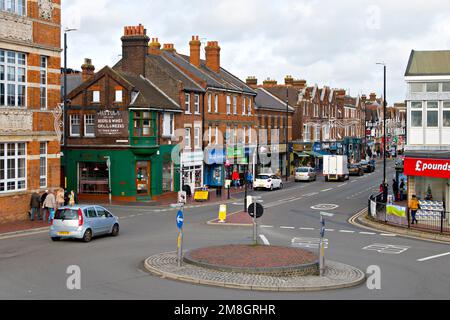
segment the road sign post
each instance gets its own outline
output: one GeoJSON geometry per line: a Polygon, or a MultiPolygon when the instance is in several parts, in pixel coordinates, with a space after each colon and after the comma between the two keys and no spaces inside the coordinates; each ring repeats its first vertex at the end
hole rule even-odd
{"type": "Polygon", "coordinates": [[[180,209],[177,214],[176,219],[177,226],[179,230],[178,240],[177,243],[177,247],[178,267],[182,267],[183,251],[183,235],[184,215],[183,211],[184,209],[184,203],[179,203],[171,207],[179,207],[180,209]]]}
{"type": "Polygon", "coordinates": [[[250,201],[247,202],[251,203],[248,209],[248,213],[253,219],[253,241],[254,245],[258,245],[258,230],[257,219],[263,216],[264,210],[263,206],[259,203],[257,203],[256,198],[250,197],[249,198],[250,201]]]}
{"type": "Polygon", "coordinates": [[[325,212],[320,212],[320,226],[321,224],[320,233],[319,254],[319,266],[320,274],[321,278],[324,274],[325,270],[325,249],[324,245],[325,227],[325,216],[330,217],[334,216],[334,214],[325,212]]]}

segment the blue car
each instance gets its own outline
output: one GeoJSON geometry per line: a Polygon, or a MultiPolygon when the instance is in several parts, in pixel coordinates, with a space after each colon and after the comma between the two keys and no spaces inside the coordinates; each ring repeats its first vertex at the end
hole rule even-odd
{"type": "Polygon", "coordinates": [[[55,216],[50,229],[50,236],[53,241],[57,241],[70,238],[75,239],[80,239],[86,242],[90,242],[96,236],[108,234],[112,236],[118,236],[119,232],[119,219],[106,209],[103,207],[96,205],[86,205],[84,206],[68,206],[62,207],[56,211],[55,216]]]}

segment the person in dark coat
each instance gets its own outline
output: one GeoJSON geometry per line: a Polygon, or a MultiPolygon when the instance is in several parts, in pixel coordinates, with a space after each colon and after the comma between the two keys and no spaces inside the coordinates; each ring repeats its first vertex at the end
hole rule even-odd
{"type": "Polygon", "coordinates": [[[47,211],[48,213],[48,208],[45,208],[43,205],[47,196],[49,191],[48,190],[44,190],[46,191],[41,195],[40,201],[42,208],[41,206],[41,211],[40,220],[44,220],[45,222],[46,216],[47,211]]]}
{"type": "Polygon", "coordinates": [[[399,188],[398,183],[396,179],[393,179],[393,185],[392,185],[394,196],[395,201],[398,201],[399,199],[398,195],[399,193],[399,188]]]}
{"type": "Polygon", "coordinates": [[[39,195],[35,192],[31,195],[30,206],[31,211],[30,220],[34,222],[35,216],[39,221],[40,217],[40,203],[41,205],[40,199],[41,199],[39,195]]]}

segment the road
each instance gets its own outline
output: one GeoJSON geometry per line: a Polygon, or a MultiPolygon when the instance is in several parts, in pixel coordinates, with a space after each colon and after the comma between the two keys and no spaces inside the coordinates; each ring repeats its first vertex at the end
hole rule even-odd
{"type": "MultiPolygon", "coordinates": [[[[335,216],[326,220],[326,237],[329,241],[329,247],[326,252],[327,258],[349,264],[366,271],[369,266],[376,265],[381,269],[381,290],[369,290],[366,285],[345,289],[321,292],[293,293],[253,292],[196,285],[163,279],[150,275],[143,270],[143,260],[153,254],[175,250],[178,232],[175,221],[176,209],[114,206],[110,208],[121,220],[121,234],[118,238],[103,237],[86,244],[76,241],[51,242],[46,233],[0,239],[0,299],[139,299],[220,300],[272,299],[277,300],[310,299],[447,299],[450,285],[450,255],[441,255],[450,252],[449,245],[404,238],[396,235],[368,231],[349,224],[346,220],[366,206],[369,194],[377,192],[382,176],[382,171],[379,167],[375,173],[361,177],[353,177],[347,182],[325,182],[321,178],[317,182],[289,184],[281,191],[252,193],[262,197],[266,211],[260,222],[260,232],[271,245],[298,246],[306,245],[303,238],[319,238],[319,211],[310,208],[319,205],[328,205],[324,211],[333,212],[335,216]],[[81,273],[81,290],[67,290],[66,283],[68,277],[67,268],[72,265],[80,266],[81,273]]],[[[205,222],[217,217],[219,205],[201,205],[185,210],[184,248],[188,250],[205,246],[252,242],[252,228],[211,226],[205,222]]],[[[242,210],[242,195],[228,208],[229,212],[242,210]]],[[[393,169],[389,169],[388,178],[394,174],[393,169]]]]}

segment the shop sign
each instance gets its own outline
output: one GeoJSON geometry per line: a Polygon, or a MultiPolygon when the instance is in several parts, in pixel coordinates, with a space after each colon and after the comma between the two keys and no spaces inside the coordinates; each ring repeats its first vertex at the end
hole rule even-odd
{"type": "Polygon", "coordinates": [[[195,201],[208,201],[209,197],[209,191],[208,191],[198,190],[200,191],[195,191],[194,198],[195,201]]]}
{"type": "Polygon", "coordinates": [[[96,123],[96,137],[117,136],[128,136],[128,130],[127,126],[128,120],[128,113],[117,110],[112,111],[110,110],[101,110],[97,112],[96,123]]]}
{"type": "Polygon", "coordinates": [[[208,164],[224,164],[225,160],[225,150],[222,148],[213,148],[212,149],[208,149],[204,150],[207,151],[206,156],[205,163],[208,164]]]}
{"type": "Polygon", "coordinates": [[[181,153],[181,161],[184,166],[189,166],[190,164],[194,165],[198,165],[198,164],[203,162],[203,152],[201,151],[197,151],[199,152],[185,152],[181,153]]]}
{"type": "Polygon", "coordinates": [[[231,146],[227,147],[227,157],[230,158],[240,158],[244,157],[244,148],[242,147],[231,146]]]}
{"type": "Polygon", "coordinates": [[[450,159],[437,159],[415,158],[405,158],[404,163],[404,171],[405,175],[410,176],[414,176],[433,177],[437,178],[450,179],[450,159]]]}
{"type": "Polygon", "coordinates": [[[320,152],[321,150],[321,143],[314,143],[313,150],[315,152],[320,152]]]}

